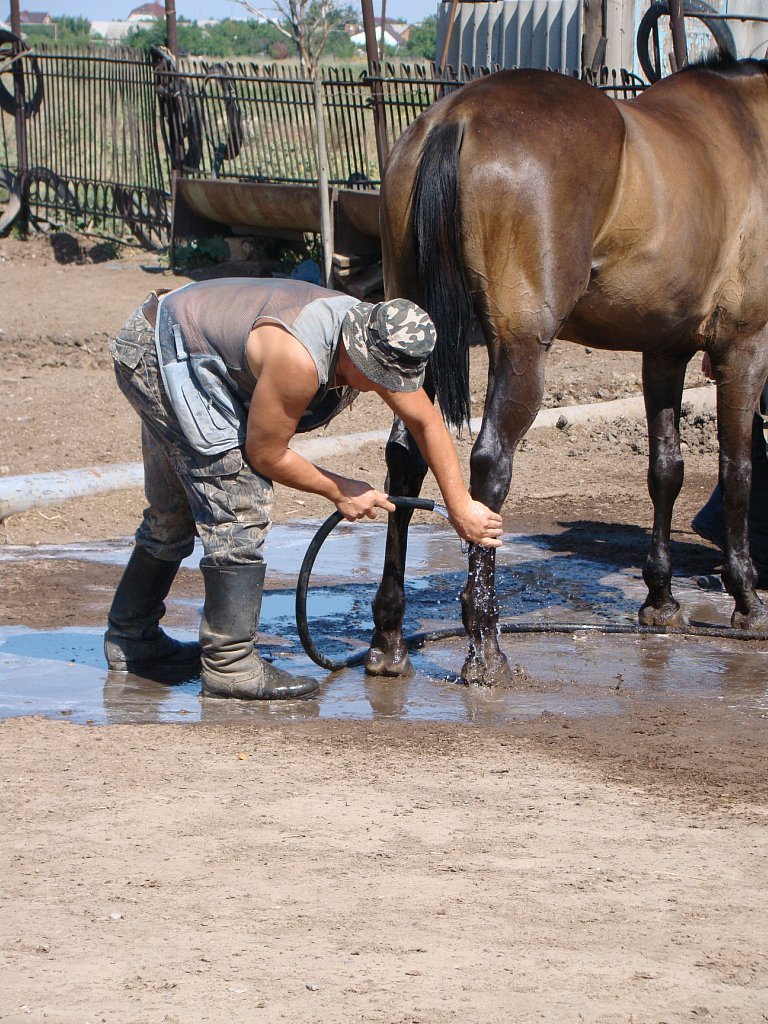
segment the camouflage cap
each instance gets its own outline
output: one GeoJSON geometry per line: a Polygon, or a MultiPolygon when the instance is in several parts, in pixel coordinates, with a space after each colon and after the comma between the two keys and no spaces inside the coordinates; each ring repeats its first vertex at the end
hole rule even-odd
{"type": "Polygon", "coordinates": [[[435,327],[427,313],[415,304],[405,299],[395,299],[375,304],[360,302],[348,310],[342,323],[341,335],[344,346],[353,363],[371,380],[391,391],[404,392],[416,391],[422,386],[426,365],[435,345],[436,337],[435,327]]]}

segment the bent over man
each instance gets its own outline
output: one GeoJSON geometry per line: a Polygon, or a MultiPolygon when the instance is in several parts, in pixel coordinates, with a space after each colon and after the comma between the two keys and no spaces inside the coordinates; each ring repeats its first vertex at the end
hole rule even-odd
{"type": "Polygon", "coordinates": [[[294,434],[324,425],[362,391],[376,392],[410,430],[437,481],[455,531],[466,541],[498,548],[502,532],[501,517],[470,497],[462,478],[455,447],[439,413],[423,389],[424,370],[435,343],[435,329],[427,314],[412,302],[397,299],[373,305],[302,281],[263,279],[223,279],[187,285],[159,298],[154,294],[132,314],[110,345],[120,388],[141,417],[147,507],[136,535],[136,543],[109,611],[104,653],[112,670],[192,673],[200,664],[204,696],[261,699],[301,698],[318,688],[313,678],[297,678],[261,659],[255,643],[265,575],[263,544],[271,521],[272,481],[328,498],[349,521],[376,517],[376,509],[394,510],[385,493],[362,481],[349,479],[313,464],[288,447],[294,434]],[[182,559],[192,552],[195,534],[202,538],[205,597],[199,644],[177,642],[160,628],[165,599],[182,559]]]}

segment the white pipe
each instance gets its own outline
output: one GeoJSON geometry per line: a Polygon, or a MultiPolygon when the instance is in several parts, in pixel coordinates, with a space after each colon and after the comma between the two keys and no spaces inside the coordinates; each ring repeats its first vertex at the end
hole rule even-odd
{"type": "MultiPolygon", "coordinates": [[[[640,395],[605,402],[546,409],[540,410],[530,429],[548,428],[555,427],[562,416],[570,424],[588,424],[615,420],[619,418],[632,419],[645,419],[644,398],[640,395]]],[[[694,415],[706,412],[714,412],[716,408],[716,389],[713,385],[683,390],[682,405],[687,405],[694,415]]],[[[479,417],[471,421],[470,426],[473,432],[478,432],[483,420],[479,417]]]]}
{"type": "MultiPolygon", "coordinates": [[[[11,515],[36,507],[56,504],[63,500],[122,489],[143,486],[143,467],[141,463],[129,463],[0,478],[0,521],[11,515]]],[[[645,413],[642,395],[613,401],[540,410],[530,429],[553,428],[563,417],[569,425],[588,424],[615,420],[620,417],[631,419],[643,418],[645,413]]],[[[369,443],[386,443],[390,430],[378,430],[338,436],[314,438],[295,438],[291,446],[301,454],[313,460],[353,453],[369,443]]],[[[683,391],[683,403],[689,406],[694,415],[716,410],[716,388],[700,387],[683,391]]],[[[470,429],[476,433],[480,430],[482,421],[479,417],[471,420],[470,429]]]]}
{"type": "Polygon", "coordinates": [[[143,467],[141,463],[128,463],[19,476],[0,477],[0,522],[11,515],[31,508],[56,504],[60,501],[92,494],[104,493],[120,489],[143,486],[143,467]]]}

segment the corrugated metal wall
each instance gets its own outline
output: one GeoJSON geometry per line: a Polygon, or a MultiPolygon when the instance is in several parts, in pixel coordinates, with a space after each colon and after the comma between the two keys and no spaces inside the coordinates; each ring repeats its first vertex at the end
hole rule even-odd
{"type": "MultiPolygon", "coordinates": [[[[583,0],[494,0],[485,3],[467,2],[459,3],[446,62],[456,69],[464,64],[471,67],[500,65],[505,67],[518,66],[548,68],[569,73],[581,73],[581,50],[584,27],[583,0]]],[[[625,67],[642,74],[634,52],[638,23],[653,0],[608,0],[608,50],[605,63],[610,67],[625,67]]],[[[739,57],[765,57],[768,49],[768,23],[729,21],[739,57]]],[[[713,45],[710,33],[697,19],[687,18],[686,24],[690,57],[693,61],[709,52],[713,45]]],[[[767,15],[768,7],[766,0],[706,0],[719,13],[767,15]]],[[[442,56],[449,20],[450,1],[438,4],[437,56],[442,56]]],[[[660,23],[662,48],[665,54],[665,73],[669,73],[666,54],[672,50],[666,17],[660,23]]]]}
{"type": "MultiPolygon", "coordinates": [[[[496,0],[488,3],[459,3],[446,62],[456,69],[463,64],[470,66],[517,66],[547,68],[569,73],[581,72],[581,43],[583,28],[582,0],[496,0]]],[[[437,54],[442,56],[449,20],[450,2],[443,2],[438,6],[437,54]]]]}

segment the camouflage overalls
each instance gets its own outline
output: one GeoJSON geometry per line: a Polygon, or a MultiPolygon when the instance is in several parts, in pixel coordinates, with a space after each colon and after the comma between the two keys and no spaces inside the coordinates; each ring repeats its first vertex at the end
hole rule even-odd
{"type": "Polygon", "coordinates": [[[167,561],[177,561],[192,553],[196,532],[200,537],[208,560],[215,564],[246,563],[263,559],[263,544],[271,522],[273,491],[271,482],[254,471],[245,460],[239,447],[211,457],[195,452],[183,434],[161,384],[153,328],[140,307],[130,316],[110,345],[118,385],[141,419],[147,507],[135,537],[137,545],[144,546],[154,557],[167,561]]]}

